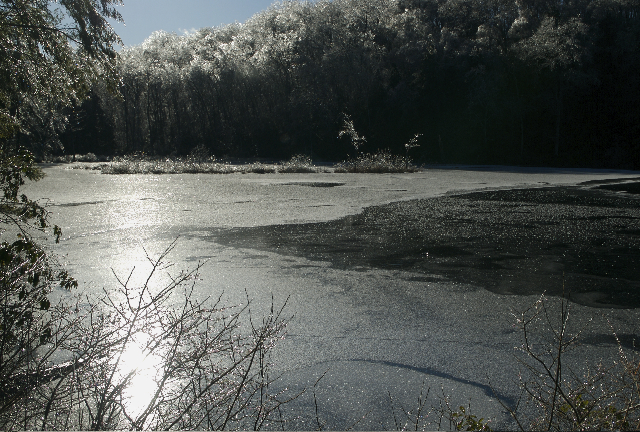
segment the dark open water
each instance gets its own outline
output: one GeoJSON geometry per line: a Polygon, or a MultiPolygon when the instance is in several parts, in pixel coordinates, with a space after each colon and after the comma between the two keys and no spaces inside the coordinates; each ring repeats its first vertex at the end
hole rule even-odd
{"type": "Polygon", "coordinates": [[[500,294],[515,294],[526,295],[547,293],[556,296],[566,295],[576,302],[587,306],[634,308],[640,307],[640,199],[637,182],[595,184],[591,181],[588,185],[475,192],[427,199],[402,202],[367,208],[360,214],[322,223],[231,229],[219,235],[215,241],[230,246],[256,248],[289,255],[330,262],[334,267],[343,269],[366,268],[400,269],[414,274],[413,279],[427,282],[444,279],[454,282],[469,284],[500,294]]]}

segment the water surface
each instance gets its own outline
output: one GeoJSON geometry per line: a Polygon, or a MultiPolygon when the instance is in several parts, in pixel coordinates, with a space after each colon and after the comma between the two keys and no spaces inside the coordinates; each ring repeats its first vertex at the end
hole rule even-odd
{"type": "Polygon", "coordinates": [[[361,418],[355,429],[374,430],[394,428],[390,407],[390,394],[396,406],[413,407],[423,385],[435,395],[447,394],[456,406],[471,403],[475,413],[496,419],[497,427],[508,418],[493,396],[491,387],[508,402],[517,397],[515,349],[521,342],[511,314],[532,305],[544,288],[558,293],[564,272],[567,283],[589,282],[580,303],[573,305],[571,320],[574,329],[594,320],[583,335],[583,343],[566,361],[582,367],[587,360],[614,359],[617,354],[609,323],[619,332],[629,350],[636,335],[640,309],[617,308],[628,290],[637,286],[637,264],[638,208],[629,191],[619,190],[622,179],[638,179],[638,172],[580,170],[524,169],[505,167],[452,167],[399,175],[310,174],[190,175],[139,175],[116,176],[50,167],[44,180],[24,188],[29,197],[48,199],[52,222],[61,226],[65,237],[55,249],[86,291],[96,292],[114,285],[113,271],[143,280],[148,267],[143,254],[157,254],[178,238],[171,258],[179,269],[206,260],[195,295],[220,296],[229,304],[240,304],[249,296],[255,317],[269,312],[272,297],[278,305],[288,299],[287,310],[293,315],[286,337],[272,357],[276,370],[283,374],[279,384],[292,392],[311,387],[324,374],[313,399],[311,391],[288,406],[291,429],[313,429],[316,401],[327,429],[345,429],[361,418]]]}

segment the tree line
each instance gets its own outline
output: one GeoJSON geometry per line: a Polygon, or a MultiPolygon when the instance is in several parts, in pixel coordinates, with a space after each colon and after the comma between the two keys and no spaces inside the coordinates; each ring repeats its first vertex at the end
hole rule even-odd
{"type": "Polygon", "coordinates": [[[61,112],[67,127],[57,135],[67,153],[187,155],[197,149],[219,157],[285,158],[301,153],[322,160],[339,160],[354,152],[345,138],[338,135],[346,114],[367,142],[359,151],[371,152],[381,149],[403,154],[406,141],[420,133],[419,147],[411,153],[420,162],[502,163],[633,168],[640,168],[640,73],[640,4],[635,0],[321,0],[314,3],[293,1],[277,3],[244,23],[203,29],[188,35],[155,32],[143,44],[122,50],[116,59],[120,80],[116,94],[99,81],[92,85],[89,99],[61,112]]]}

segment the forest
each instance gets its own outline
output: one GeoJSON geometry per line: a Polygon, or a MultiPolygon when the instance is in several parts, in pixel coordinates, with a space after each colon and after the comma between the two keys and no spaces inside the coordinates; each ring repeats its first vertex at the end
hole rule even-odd
{"type": "Polygon", "coordinates": [[[322,0],[313,3],[293,1],[277,3],[243,23],[204,29],[185,35],[155,32],[141,45],[121,49],[115,62],[119,79],[116,88],[96,80],[89,90],[88,100],[49,112],[47,123],[39,116],[32,116],[27,139],[35,151],[63,154],[95,153],[105,155],[140,154],[151,156],[185,156],[197,149],[218,158],[261,158],[284,159],[301,153],[318,161],[337,161],[353,155],[354,149],[339,133],[345,114],[352,119],[357,132],[367,139],[360,152],[384,150],[404,155],[406,141],[421,133],[411,157],[419,163],[466,163],[571,166],[640,169],[640,2],[633,0],[322,0]]]}

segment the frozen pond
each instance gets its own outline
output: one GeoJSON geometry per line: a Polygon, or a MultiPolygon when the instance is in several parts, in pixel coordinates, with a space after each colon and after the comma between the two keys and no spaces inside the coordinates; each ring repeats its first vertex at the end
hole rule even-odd
{"type": "MultiPolygon", "coordinates": [[[[455,261],[479,256],[481,235],[465,235],[465,242],[448,245],[420,244],[420,211],[452,220],[452,213],[430,203],[444,203],[452,195],[466,192],[555,187],[565,188],[587,182],[639,178],[639,172],[491,167],[451,167],[394,175],[328,174],[142,175],[108,176],[95,172],[47,167],[44,181],[24,187],[28,197],[48,199],[52,222],[63,228],[63,239],[56,249],[83,289],[96,291],[113,283],[112,270],[123,275],[136,266],[135,276],[144,277],[144,249],[157,255],[177,237],[178,243],[170,258],[182,267],[207,259],[199,286],[201,295],[224,293],[225,302],[240,304],[248,293],[256,316],[266,312],[273,296],[277,305],[289,298],[288,309],[293,317],[286,337],[275,355],[276,368],[284,374],[280,383],[293,391],[310,386],[326,372],[316,391],[320,414],[328,429],[346,428],[365,416],[356,429],[393,429],[389,393],[397,406],[413,407],[423,386],[436,395],[447,394],[456,406],[471,403],[474,412],[483,417],[494,417],[499,425],[506,417],[494,399],[489,385],[508,401],[516,395],[517,368],[512,356],[520,335],[513,329],[512,311],[521,311],[536,300],[540,289],[547,284],[552,292],[563,285],[563,272],[581,274],[572,263],[598,244],[571,250],[570,239],[555,242],[540,237],[540,209],[546,209],[550,221],[560,214],[556,207],[529,206],[509,210],[525,216],[517,222],[532,233],[528,243],[546,251],[527,261],[513,252],[485,251],[489,261],[485,267],[455,261]],[[406,206],[376,212],[369,208],[407,200],[406,206]],[[405,242],[413,251],[403,255],[404,234],[397,227],[400,223],[412,229],[405,242]],[[322,230],[325,238],[314,240],[314,229],[322,230]],[[370,229],[352,232],[349,224],[370,229]],[[556,244],[550,252],[537,244],[556,244]],[[410,207],[417,217],[404,217],[410,207]],[[336,232],[335,245],[327,233],[336,232]],[[524,226],[536,220],[536,229],[524,226]],[[484,267],[494,270],[487,278],[484,267]],[[428,254],[437,261],[425,261],[428,254]]],[[[635,335],[640,309],[588,305],[600,299],[585,293],[571,313],[576,324],[592,318],[596,322],[584,336],[586,342],[574,356],[581,361],[615,355],[615,345],[605,324],[608,319],[620,334],[630,339],[635,335]]],[[[622,194],[623,207],[605,211],[598,202],[578,216],[586,222],[616,220],[616,232],[626,243],[608,248],[637,254],[639,210],[635,200],[622,194]]],[[[291,416],[302,416],[290,424],[293,429],[313,429],[314,400],[304,396],[290,405],[291,416]]],[[[480,216],[489,233],[500,233],[507,222],[478,203],[470,216],[480,216]]],[[[562,207],[567,220],[581,200],[580,196],[562,207]]],[[[620,293],[639,285],[633,269],[628,284],[619,289],[620,293]]],[[[479,223],[466,216],[467,230],[479,223]]],[[[451,226],[442,226],[443,235],[453,235],[451,226]]],[[[532,251],[517,249],[521,255],[532,251]]]]}

